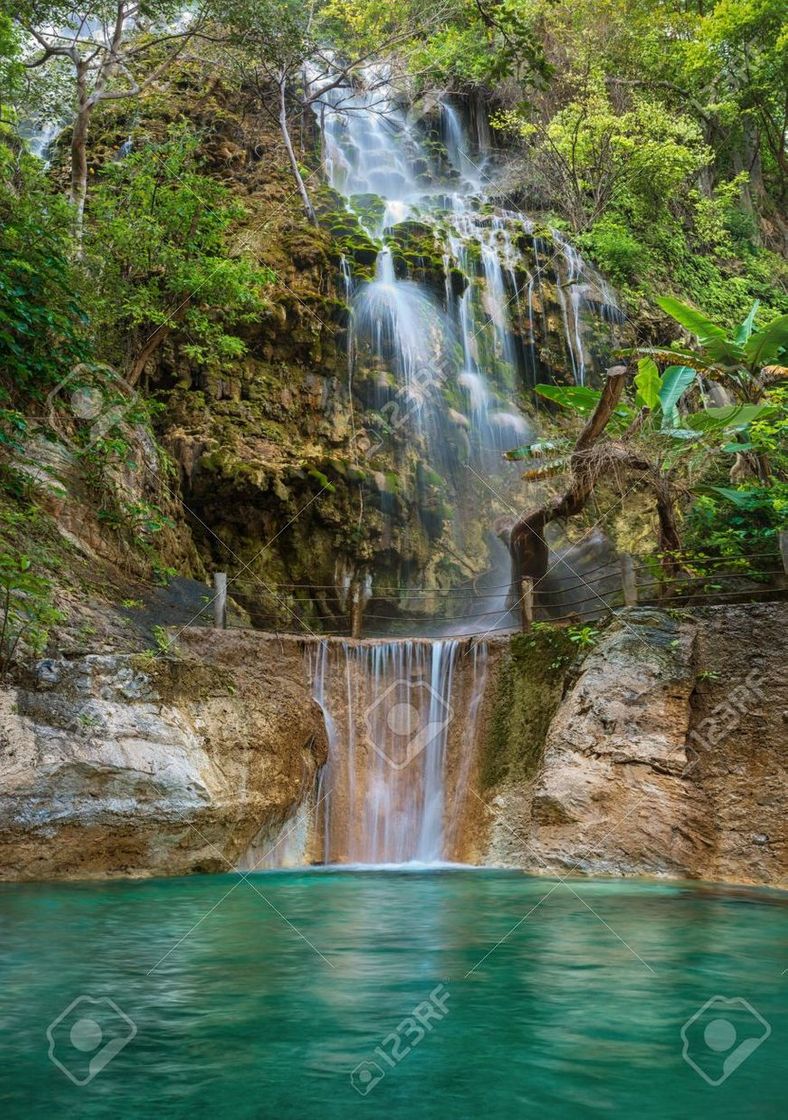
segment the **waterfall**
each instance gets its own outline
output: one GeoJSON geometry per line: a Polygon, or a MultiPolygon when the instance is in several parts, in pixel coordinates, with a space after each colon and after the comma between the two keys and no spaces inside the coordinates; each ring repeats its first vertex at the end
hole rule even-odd
{"type": "MultiPolygon", "coordinates": [[[[383,64],[362,68],[355,82],[328,86],[336,76],[329,63],[309,68],[305,79],[317,97],[314,106],[322,137],[325,177],[377,249],[377,259],[369,276],[369,246],[357,262],[351,247],[343,258],[343,283],[350,310],[348,346],[357,413],[378,411],[384,418],[370,442],[404,461],[406,448],[440,476],[453,514],[452,535],[461,548],[463,509],[490,523],[502,512],[491,497],[520,503],[521,486],[518,468],[502,461],[501,454],[535,436],[526,390],[537,380],[586,381],[595,364],[595,351],[619,315],[612,292],[563,235],[517,210],[506,198],[490,149],[488,126],[478,104],[457,105],[444,98],[420,119],[383,64]],[[430,282],[406,252],[410,235],[434,242],[434,258],[442,263],[441,283],[430,282]],[[468,462],[492,482],[486,497],[467,470],[468,462]]],[[[418,498],[416,481],[402,474],[399,491],[418,498]]]]}
{"type": "MultiPolygon", "coordinates": [[[[532,439],[536,431],[526,392],[538,379],[584,382],[594,366],[594,339],[619,315],[611,292],[565,237],[518,211],[496,182],[487,121],[477,102],[464,109],[443,100],[430,119],[419,120],[382,65],[368,65],[354,83],[336,83],[330,62],[305,73],[322,137],[324,173],[365,244],[344,243],[340,274],[348,310],[348,392],[354,441],[363,425],[366,444],[356,443],[370,459],[383,447],[397,466],[397,493],[409,493],[425,526],[431,513],[422,504],[424,477],[442,493],[448,553],[458,556],[468,515],[491,527],[497,514],[522,502],[520,470],[500,453],[532,439]]],[[[468,858],[465,825],[474,778],[488,663],[487,643],[459,637],[497,627],[504,618],[509,559],[505,547],[490,533],[488,572],[476,572],[470,613],[429,630],[436,637],[351,641],[326,638],[307,645],[307,666],[314,698],[324,714],[329,754],[308,804],[287,831],[319,862],[353,864],[431,864],[468,858]],[[310,819],[311,839],[305,847],[303,821],[310,819]]],[[[374,598],[377,573],[372,572],[365,594],[374,598]]],[[[378,508],[385,519],[392,511],[382,501],[378,508]]]]}
{"type": "Polygon", "coordinates": [[[324,862],[368,864],[436,863],[458,858],[462,850],[462,822],[475,755],[479,712],[487,679],[487,645],[459,639],[431,640],[406,639],[395,641],[322,641],[308,648],[308,665],[314,697],[323,712],[329,740],[329,758],[320,776],[316,800],[320,845],[324,862]]]}

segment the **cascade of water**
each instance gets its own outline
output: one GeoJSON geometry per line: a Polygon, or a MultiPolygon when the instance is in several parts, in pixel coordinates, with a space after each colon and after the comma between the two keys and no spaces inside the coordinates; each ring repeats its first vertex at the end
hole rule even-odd
{"type": "MultiPolygon", "coordinates": [[[[376,247],[376,260],[370,276],[368,244],[356,259],[351,245],[342,259],[343,285],[348,306],[348,393],[356,389],[362,407],[382,413],[393,402],[397,407],[386,419],[390,433],[403,428],[408,448],[432,472],[451,480],[455,511],[468,504],[470,472],[456,459],[461,441],[450,435],[460,429],[469,459],[496,479],[497,491],[515,493],[520,471],[505,476],[500,452],[532,438],[532,425],[518,403],[527,385],[550,378],[554,362],[560,375],[582,383],[588,372],[590,315],[613,321],[617,314],[612,294],[572,246],[554,230],[536,231],[533,220],[501,205],[488,173],[491,165],[488,123],[475,102],[468,115],[444,100],[437,121],[415,123],[382,66],[369,66],[355,83],[327,88],[326,75],[315,67],[305,76],[315,92],[326,84],[315,110],[323,137],[325,175],[376,247]],[[436,286],[423,259],[432,256],[443,264],[436,286]],[[421,238],[421,249],[407,253],[408,237],[421,238]],[[434,255],[425,246],[434,239],[434,255]]],[[[362,864],[432,862],[462,857],[462,822],[475,759],[477,724],[487,677],[487,647],[458,636],[480,631],[480,615],[444,627],[445,638],[320,642],[308,650],[314,699],[323,711],[330,745],[314,802],[320,826],[319,854],[324,861],[362,864]]],[[[509,554],[498,540],[489,545],[491,568],[498,566],[483,604],[498,604],[503,611],[509,554]]],[[[494,512],[476,511],[492,525],[494,512]]]]}
{"type": "Polygon", "coordinates": [[[329,757],[319,779],[317,802],[322,821],[322,848],[324,861],[368,864],[445,861],[461,850],[460,823],[475,753],[477,717],[486,681],[487,649],[484,643],[477,644],[468,658],[460,660],[468,645],[460,640],[405,640],[355,643],[346,641],[322,642],[309,650],[309,667],[314,697],[324,714],[329,740],[329,757]]]}

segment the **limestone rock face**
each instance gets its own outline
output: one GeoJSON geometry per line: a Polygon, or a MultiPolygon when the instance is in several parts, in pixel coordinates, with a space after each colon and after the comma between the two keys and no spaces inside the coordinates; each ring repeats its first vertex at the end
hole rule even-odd
{"type": "MultiPolygon", "coordinates": [[[[785,815],[785,713],[788,700],[784,655],[788,610],[784,604],[709,607],[686,616],[642,608],[620,612],[582,665],[581,672],[554,711],[541,747],[541,758],[530,780],[502,784],[490,796],[490,842],[485,860],[524,867],[533,872],[571,874],[658,875],[779,885],[788,882],[785,815]]],[[[535,744],[524,744],[523,749],[533,754],[535,744]]]]}
{"type": "Polygon", "coordinates": [[[0,713],[0,876],[7,879],[177,874],[200,870],[223,871],[235,865],[254,840],[264,852],[266,835],[274,837],[300,804],[327,752],[322,715],[311,700],[297,643],[288,643],[261,658],[259,638],[252,649],[238,632],[203,632],[192,637],[185,660],[152,660],[113,655],[43,661],[26,684],[3,692],[0,713]]]}

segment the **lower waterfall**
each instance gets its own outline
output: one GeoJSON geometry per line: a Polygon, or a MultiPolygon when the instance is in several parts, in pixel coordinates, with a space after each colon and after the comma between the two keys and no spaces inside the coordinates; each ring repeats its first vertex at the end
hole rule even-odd
{"type": "Polygon", "coordinates": [[[486,643],[460,639],[407,639],[378,641],[324,640],[307,650],[313,694],[324,715],[329,741],[329,758],[321,773],[314,808],[316,839],[313,847],[321,850],[322,862],[365,864],[431,863],[460,860],[462,853],[462,826],[475,759],[478,717],[486,686],[488,652],[486,643]]]}

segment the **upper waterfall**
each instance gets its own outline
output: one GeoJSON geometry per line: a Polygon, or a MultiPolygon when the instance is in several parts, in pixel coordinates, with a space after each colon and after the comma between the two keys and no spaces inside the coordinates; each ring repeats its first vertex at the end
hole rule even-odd
{"type": "MultiPolygon", "coordinates": [[[[326,87],[313,103],[322,138],[324,174],[365,241],[359,248],[350,243],[342,261],[344,290],[348,301],[348,392],[373,421],[371,428],[355,432],[356,452],[374,465],[375,450],[386,446],[400,463],[397,492],[411,494],[430,534],[437,514],[445,525],[445,547],[461,557],[472,540],[477,564],[484,549],[488,567],[505,583],[508,562],[491,529],[497,517],[522,506],[523,490],[518,465],[502,461],[502,452],[532,440],[537,427],[531,386],[540,381],[562,380],[583,384],[597,366],[619,312],[612,291],[562,234],[520,211],[504,191],[486,120],[447,99],[416,106],[396,87],[384,65],[369,65],[355,83],[332,84],[337,74],[314,66],[306,77],[314,92],[326,87]]],[[[505,594],[476,603],[477,618],[436,632],[466,632],[498,623],[505,594]]]]}

